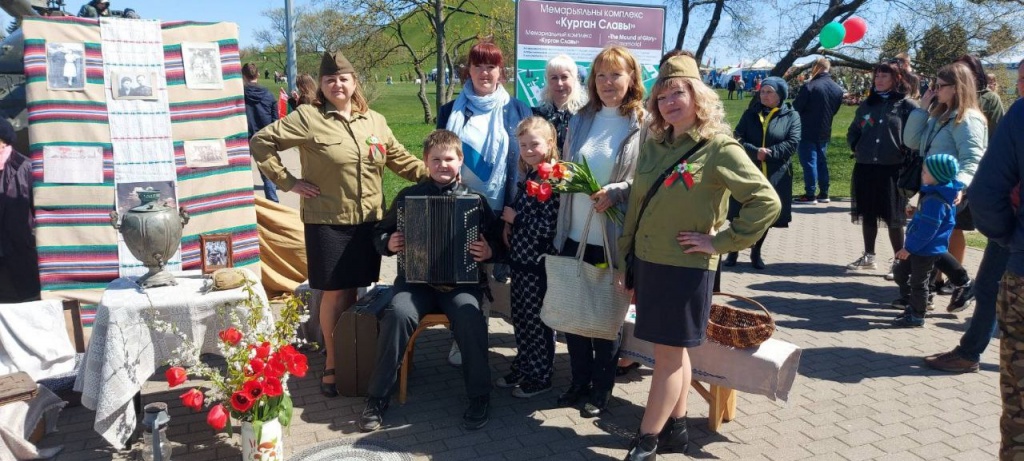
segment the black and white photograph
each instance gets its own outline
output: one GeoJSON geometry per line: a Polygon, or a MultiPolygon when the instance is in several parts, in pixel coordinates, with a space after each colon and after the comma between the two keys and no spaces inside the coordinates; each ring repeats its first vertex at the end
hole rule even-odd
{"type": "Polygon", "coordinates": [[[190,89],[223,89],[223,80],[219,44],[215,42],[183,42],[182,47],[182,56],[186,83],[186,87],[190,89]]]}
{"type": "Polygon", "coordinates": [[[200,237],[200,247],[202,267],[202,273],[207,274],[223,268],[233,267],[231,238],[231,234],[202,234],[200,237]]]}
{"type": "Polygon", "coordinates": [[[157,200],[154,203],[172,208],[177,209],[176,193],[173,181],[150,181],[146,182],[138,182],[118,183],[116,186],[117,189],[116,202],[117,211],[120,216],[125,216],[127,211],[142,204],[139,192],[155,191],[159,193],[157,200]]]}
{"type": "Polygon", "coordinates": [[[46,43],[47,67],[47,87],[51,90],[76,91],[84,91],[85,79],[85,60],[84,45],[80,43],[46,43]]]}
{"type": "Polygon", "coordinates": [[[228,158],[226,148],[226,142],[222,139],[217,139],[213,140],[198,140],[184,141],[183,145],[186,163],[186,166],[193,168],[204,168],[222,166],[228,165],[228,158]]]}
{"type": "Polygon", "coordinates": [[[114,99],[121,100],[158,100],[158,92],[153,88],[157,81],[157,73],[149,71],[123,71],[112,73],[112,80],[113,85],[112,92],[114,99]]]}

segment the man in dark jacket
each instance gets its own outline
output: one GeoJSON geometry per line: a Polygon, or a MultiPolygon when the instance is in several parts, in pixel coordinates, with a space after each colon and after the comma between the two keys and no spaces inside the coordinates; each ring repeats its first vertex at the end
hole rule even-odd
{"type": "Polygon", "coordinates": [[[986,153],[982,158],[967,194],[976,227],[989,239],[1009,249],[1010,254],[998,293],[996,310],[1001,333],[1000,350],[1000,385],[1003,407],[1000,423],[1001,435],[1000,459],[1017,459],[1024,454],[1024,405],[1020,396],[1024,393],[1024,362],[1020,351],[1024,350],[1024,217],[1018,211],[1021,195],[1019,185],[1024,177],[1024,100],[1018,100],[1009,109],[1000,123],[986,153]]]}
{"type": "Polygon", "coordinates": [[[805,194],[795,199],[798,203],[829,203],[829,174],[826,158],[826,150],[831,137],[833,118],[840,108],[844,92],[840,86],[832,80],[830,73],[830,62],[822,57],[817,60],[812,68],[812,79],[803,85],[793,103],[793,107],[799,112],[802,126],[802,138],[798,148],[798,152],[803,171],[805,194]]]}
{"type": "MultiPolygon", "coordinates": [[[[244,93],[248,126],[248,135],[250,139],[259,131],[277,119],[277,115],[274,98],[268,90],[258,85],[258,69],[254,63],[246,63],[241,70],[245,80],[244,93]]],[[[260,175],[263,182],[265,197],[274,202],[279,202],[276,191],[276,186],[261,171],[260,175]]]]}
{"type": "Polygon", "coordinates": [[[31,160],[12,148],[16,133],[6,118],[0,117],[0,303],[14,303],[39,299],[40,287],[36,244],[34,234],[34,219],[31,160]]]}

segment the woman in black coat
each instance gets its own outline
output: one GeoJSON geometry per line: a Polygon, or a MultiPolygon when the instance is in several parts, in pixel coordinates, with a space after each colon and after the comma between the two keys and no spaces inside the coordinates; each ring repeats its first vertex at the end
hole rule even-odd
{"type": "MultiPolygon", "coordinates": [[[[762,82],[756,103],[752,103],[744,113],[734,131],[735,138],[742,144],[748,155],[767,177],[782,201],[782,212],[773,227],[787,227],[791,219],[792,185],[793,179],[790,159],[795,152],[801,137],[801,124],[799,115],[786,100],[788,96],[788,84],[779,77],[769,77],[762,82]]],[[[766,267],[761,255],[761,249],[767,235],[766,231],[752,249],[751,262],[753,267],[760,270],[766,267]]],[[[738,202],[730,199],[729,219],[736,217],[740,206],[738,202]]],[[[739,253],[731,252],[722,264],[726,266],[735,266],[739,253]]]]}
{"type": "MultiPolygon", "coordinates": [[[[897,183],[901,166],[910,153],[903,141],[903,130],[910,113],[919,105],[906,96],[911,87],[897,62],[888,61],[875,65],[872,92],[859,106],[848,130],[847,141],[854,154],[855,160],[851,181],[851,195],[852,199],[851,216],[853,222],[861,224],[864,244],[864,251],[861,257],[846,267],[850,270],[866,270],[875,269],[875,241],[881,224],[887,227],[889,240],[894,254],[904,247],[905,210],[907,201],[898,190],[897,183]]],[[[886,279],[893,280],[892,270],[895,266],[895,261],[888,269],[886,279]]]]}

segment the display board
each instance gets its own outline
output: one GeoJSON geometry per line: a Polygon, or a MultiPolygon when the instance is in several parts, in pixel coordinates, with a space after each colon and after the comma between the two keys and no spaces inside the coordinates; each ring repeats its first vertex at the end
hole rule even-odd
{"type": "Polygon", "coordinates": [[[24,18],[26,90],[29,125],[29,153],[33,162],[36,233],[43,296],[61,291],[103,288],[111,280],[140,269],[118,254],[118,234],[111,225],[109,213],[119,204],[126,205],[140,182],[172,195],[173,205],[185,207],[192,219],[183,229],[178,269],[200,269],[200,234],[231,234],[233,265],[259,272],[259,250],[238,43],[238,29],[236,24],[106,19],[102,32],[99,20],[68,17],[28,18],[24,18]],[[202,150],[186,149],[187,143],[206,147],[202,150]],[[187,85],[186,67],[195,80],[187,85]]]}
{"type": "Polygon", "coordinates": [[[600,50],[608,44],[619,44],[628,48],[641,65],[645,87],[649,90],[656,78],[663,47],[665,24],[665,8],[661,6],[642,6],[618,4],[575,2],[547,0],[520,0],[517,5],[515,92],[517,98],[531,106],[539,106],[544,85],[544,69],[548,60],[560,54],[567,54],[578,64],[582,77],[589,73],[589,65],[600,50]]]}

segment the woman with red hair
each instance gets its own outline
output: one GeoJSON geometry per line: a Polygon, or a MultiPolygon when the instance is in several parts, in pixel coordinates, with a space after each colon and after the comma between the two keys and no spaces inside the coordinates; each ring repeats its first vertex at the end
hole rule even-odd
{"type": "Polygon", "coordinates": [[[455,132],[463,142],[465,160],[461,173],[463,184],[485,196],[492,210],[499,214],[507,203],[511,203],[514,198],[519,152],[514,133],[520,121],[532,115],[530,107],[509,95],[504,86],[504,62],[501,50],[493,42],[483,41],[471,47],[468,56],[468,80],[457,98],[441,107],[437,120],[437,128],[455,132]]]}

